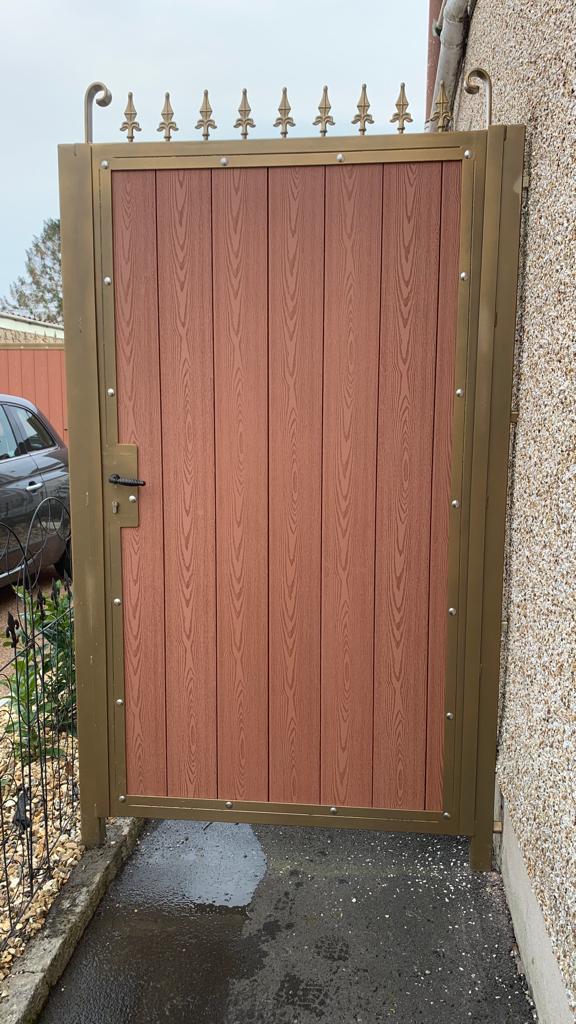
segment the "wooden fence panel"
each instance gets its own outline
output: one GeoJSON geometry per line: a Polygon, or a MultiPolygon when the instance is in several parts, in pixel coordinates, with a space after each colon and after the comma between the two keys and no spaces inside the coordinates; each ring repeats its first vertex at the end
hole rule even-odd
{"type": "Polygon", "coordinates": [[[26,346],[6,345],[0,349],[0,392],[24,398],[35,403],[66,444],[68,435],[66,397],[64,350],[51,345],[41,346],[26,346]]]}

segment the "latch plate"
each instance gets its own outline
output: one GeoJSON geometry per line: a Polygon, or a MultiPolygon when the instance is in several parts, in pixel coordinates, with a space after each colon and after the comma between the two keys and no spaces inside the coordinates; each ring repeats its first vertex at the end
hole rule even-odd
{"type": "Polygon", "coordinates": [[[138,478],[138,450],[136,445],[130,444],[122,444],[106,449],[103,454],[103,463],[105,506],[113,517],[114,525],[121,527],[136,527],[140,524],[138,511],[140,496],[138,487],[134,488],[134,492],[130,494],[131,500],[129,500],[129,491],[125,486],[110,483],[109,478],[113,473],[123,478],[138,478]],[[137,500],[133,501],[133,494],[137,495],[137,500]]]}

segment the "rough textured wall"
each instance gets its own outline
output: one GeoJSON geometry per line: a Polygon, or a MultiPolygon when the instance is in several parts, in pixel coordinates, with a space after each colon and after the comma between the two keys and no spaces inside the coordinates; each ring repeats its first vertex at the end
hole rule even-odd
{"type": "MultiPolygon", "coordinates": [[[[473,17],[464,72],[477,65],[485,68],[494,79],[494,123],[525,123],[528,128],[527,168],[531,179],[525,208],[515,386],[520,415],[512,452],[507,590],[508,633],[503,656],[503,700],[498,774],[500,782],[569,992],[572,1007],[576,1009],[576,534],[576,22],[573,0],[479,0],[473,17]]],[[[456,109],[457,128],[483,127],[482,98],[462,94],[456,109]]]]}

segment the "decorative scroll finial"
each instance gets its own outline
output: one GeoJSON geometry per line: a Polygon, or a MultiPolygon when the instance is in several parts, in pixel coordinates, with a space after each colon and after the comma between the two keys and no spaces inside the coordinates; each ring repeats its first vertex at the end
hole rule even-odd
{"type": "Polygon", "coordinates": [[[480,87],[478,84],[473,84],[473,79],[477,79],[483,83],[484,88],[486,129],[492,124],[492,81],[490,75],[483,69],[478,67],[473,69],[468,74],[464,86],[465,91],[469,94],[474,95],[478,94],[480,87]]]}
{"type": "Polygon", "coordinates": [[[281,100],[278,109],[279,116],[274,123],[274,127],[281,127],[281,137],[286,138],[288,131],[288,127],[295,127],[295,122],[290,115],[291,110],[291,106],[288,99],[287,91],[287,87],[284,87],[282,91],[281,100]]]}
{"type": "Polygon", "coordinates": [[[130,143],[134,141],[134,132],[141,132],[141,127],[137,119],[137,112],[134,106],[133,99],[133,93],[129,91],[127,105],[123,115],[125,119],[120,128],[122,132],[126,131],[127,135],[127,141],[130,143]]]}
{"type": "Polygon", "coordinates": [[[445,132],[449,130],[452,117],[450,102],[445,87],[444,82],[442,79],[436,98],[434,111],[430,119],[436,126],[438,132],[445,132]]]}
{"type": "Polygon", "coordinates": [[[352,125],[359,124],[359,133],[363,136],[366,132],[366,124],[374,124],[374,119],[368,112],[370,108],[370,103],[367,94],[367,88],[366,84],[363,84],[359,100],[357,106],[358,112],[351,121],[352,125]]]}
{"type": "Polygon", "coordinates": [[[397,131],[403,134],[406,123],[410,123],[414,120],[408,110],[409,105],[405,91],[405,83],[401,82],[400,91],[396,103],[396,113],[390,118],[390,122],[398,124],[397,131]]]}
{"type": "Polygon", "coordinates": [[[87,88],[84,99],[84,117],[85,143],[93,143],[93,105],[94,99],[99,106],[104,107],[108,106],[112,100],[112,94],[106,85],[101,82],[94,82],[87,88]]]}
{"type": "Polygon", "coordinates": [[[319,114],[313,122],[314,126],[320,125],[320,133],[322,136],[326,136],[328,126],[334,126],[335,123],[333,118],[330,114],[331,106],[328,94],[328,87],[324,86],[320,103],[318,107],[319,114]]]}
{"type": "Polygon", "coordinates": [[[251,117],[251,108],[247,96],[247,89],[242,90],[241,102],[238,109],[239,116],[234,125],[235,128],[241,128],[241,135],[242,139],[246,139],[248,136],[248,128],[255,128],[256,126],[254,121],[251,117]]]}
{"type": "Polygon", "coordinates": [[[213,110],[210,104],[208,90],[204,90],[202,103],[199,109],[200,117],[195,126],[197,130],[202,129],[202,136],[204,140],[209,140],[210,129],[217,129],[216,123],[212,117],[213,110]]]}
{"type": "Polygon", "coordinates": [[[165,94],[165,102],[161,114],[161,121],[156,131],[164,133],[164,141],[171,141],[171,136],[173,131],[178,131],[178,127],[174,120],[174,113],[170,103],[170,95],[167,91],[165,94]]]}

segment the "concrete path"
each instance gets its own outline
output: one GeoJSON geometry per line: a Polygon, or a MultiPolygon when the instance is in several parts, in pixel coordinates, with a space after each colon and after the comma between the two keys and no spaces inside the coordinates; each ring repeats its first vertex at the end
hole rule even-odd
{"type": "Polygon", "coordinates": [[[533,1013],[513,957],[514,942],[498,875],[471,875],[467,865],[467,843],[461,840],[364,832],[176,822],[149,825],[136,852],[108,892],[40,1019],[45,1024],[265,1024],[381,1024],[466,1024],[533,1024],[533,1013]]]}

